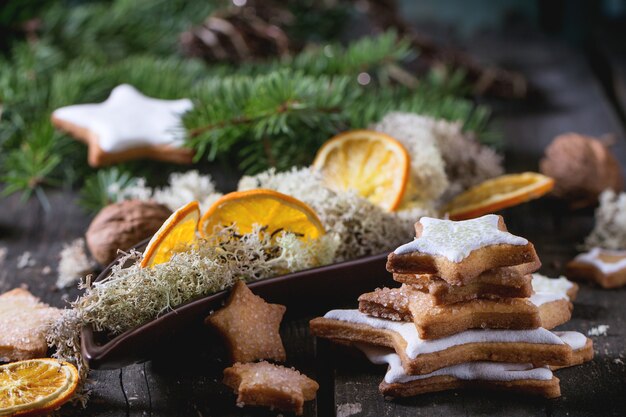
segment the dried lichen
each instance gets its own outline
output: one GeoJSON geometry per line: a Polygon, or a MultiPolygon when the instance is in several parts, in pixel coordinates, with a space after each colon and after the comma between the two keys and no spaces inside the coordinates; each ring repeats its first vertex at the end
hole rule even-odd
{"type": "Polygon", "coordinates": [[[154,201],[158,203],[163,204],[173,211],[186,204],[191,201],[195,200],[199,201],[201,210],[206,211],[222,194],[216,191],[215,185],[210,176],[206,175],[201,175],[197,170],[193,170],[183,173],[172,173],[169,177],[167,186],[160,188],[152,188],[147,186],[145,178],[138,178],[133,185],[116,192],[112,194],[117,196],[118,201],[133,199],[137,199],[145,201],[154,201]]]}
{"type": "Polygon", "coordinates": [[[85,293],[71,304],[71,309],[65,310],[62,318],[53,326],[49,335],[49,343],[57,348],[57,357],[72,361],[83,368],[78,339],[78,332],[83,325],[90,325],[97,330],[117,334],[142,324],[196,298],[229,288],[238,280],[251,281],[330,263],[334,260],[337,241],[329,235],[316,240],[301,240],[288,232],[272,237],[257,226],[252,233],[242,235],[236,234],[236,225],[222,230],[209,240],[200,240],[192,246],[174,255],[170,261],[150,268],[141,268],[138,262],[142,255],[134,251],[122,258],[106,279],[96,282],[88,280],[81,285],[85,293]]]}
{"type": "Polygon", "coordinates": [[[445,164],[445,168],[450,184],[443,197],[444,201],[471,187],[489,179],[503,174],[504,170],[501,155],[497,154],[493,149],[478,142],[472,132],[463,132],[461,122],[450,122],[445,120],[422,117],[424,123],[431,127],[435,136],[445,164]]]}
{"type": "Polygon", "coordinates": [[[431,211],[417,207],[410,211],[398,213],[389,213],[365,199],[351,192],[336,192],[324,186],[319,175],[310,168],[293,169],[279,173],[272,169],[252,177],[248,176],[242,178],[239,183],[239,190],[262,188],[272,189],[295,197],[310,205],[318,215],[328,233],[335,236],[339,243],[335,261],[341,261],[388,251],[412,238],[413,232],[412,224],[422,215],[433,215],[431,211]]]}
{"type": "Polygon", "coordinates": [[[626,249],[626,193],[616,193],[612,190],[608,189],[601,193],[599,200],[600,204],[595,213],[595,225],[591,233],[585,240],[585,247],[589,249],[597,247],[614,250],[621,250],[626,249]]]}
{"type": "Polygon", "coordinates": [[[479,143],[471,133],[463,132],[461,122],[454,122],[408,113],[389,113],[381,121],[372,127],[394,137],[404,144],[411,157],[413,175],[423,188],[423,196],[435,199],[441,196],[444,201],[474,185],[504,173],[501,156],[492,149],[479,143]],[[442,179],[441,169],[446,170],[442,179]],[[438,149],[433,152],[433,145],[438,149]]]}
{"type": "Polygon", "coordinates": [[[403,144],[410,156],[411,166],[409,184],[405,198],[411,201],[431,202],[438,199],[449,186],[441,154],[437,145],[437,140],[431,127],[426,118],[412,113],[389,113],[378,123],[372,126],[373,130],[385,133],[393,137],[403,144]]]}

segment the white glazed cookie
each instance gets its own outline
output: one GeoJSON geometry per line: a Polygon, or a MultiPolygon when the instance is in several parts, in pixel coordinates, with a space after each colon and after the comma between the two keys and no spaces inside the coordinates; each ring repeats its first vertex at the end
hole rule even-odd
{"type": "Polygon", "coordinates": [[[374,348],[362,344],[361,348],[371,361],[378,364],[388,364],[388,370],[379,387],[380,392],[385,396],[394,397],[408,397],[433,392],[464,388],[483,388],[510,391],[538,395],[548,398],[555,398],[560,396],[560,390],[559,381],[548,367],[535,367],[531,364],[517,363],[503,363],[476,361],[459,364],[439,369],[429,374],[421,375],[410,375],[406,373],[402,366],[398,355],[386,349],[374,348]]]}
{"type": "Polygon", "coordinates": [[[190,99],[164,100],[147,97],[130,85],[123,84],[113,89],[109,97],[103,103],[73,105],[60,108],[52,113],[51,120],[56,127],[87,143],[89,147],[89,162],[93,167],[142,157],[180,163],[190,163],[193,155],[190,149],[183,148],[184,140],[184,131],[182,127],[182,115],[192,109],[193,105],[190,99]]]}
{"type": "Polygon", "coordinates": [[[495,268],[519,266],[525,264],[532,265],[535,270],[541,265],[532,243],[525,239],[508,232],[501,216],[487,215],[476,219],[461,221],[444,220],[422,217],[415,225],[416,237],[413,241],[399,247],[388,256],[387,270],[396,274],[432,274],[444,280],[451,285],[464,285],[474,281],[482,273],[495,268]]]}
{"type": "Polygon", "coordinates": [[[580,262],[588,263],[594,266],[605,274],[609,274],[617,272],[626,268],[626,251],[620,251],[606,250],[599,248],[593,248],[591,251],[579,254],[575,259],[580,262]]]}
{"type": "Polygon", "coordinates": [[[626,285],[626,251],[621,251],[609,250],[598,248],[593,248],[590,252],[580,254],[567,264],[566,269],[567,276],[573,279],[594,281],[604,288],[616,288],[626,285]]]}
{"type": "Polygon", "coordinates": [[[388,364],[389,368],[383,380],[388,383],[403,383],[416,380],[429,378],[440,375],[451,376],[459,379],[468,380],[507,381],[526,379],[548,380],[552,378],[552,371],[547,367],[534,368],[531,364],[489,362],[484,361],[464,363],[443,368],[426,375],[408,375],[403,368],[399,356],[391,350],[385,348],[373,347],[366,345],[357,346],[364,352],[370,361],[376,364],[388,364]]]}
{"type": "Polygon", "coordinates": [[[479,218],[461,221],[444,220],[426,217],[422,217],[419,221],[423,227],[421,235],[414,240],[397,248],[393,253],[398,254],[404,254],[412,252],[419,252],[436,256],[443,256],[452,262],[457,263],[468,257],[471,252],[483,247],[497,244],[524,245],[529,244],[526,239],[511,234],[498,228],[499,219],[498,215],[486,215],[479,218]]]}
{"type": "Polygon", "coordinates": [[[424,340],[420,338],[413,323],[396,321],[369,316],[357,310],[332,310],[325,314],[323,318],[359,324],[364,324],[379,329],[391,330],[398,333],[406,342],[406,353],[409,358],[414,358],[422,354],[437,352],[459,345],[475,343],[518,343],[541,344],[554,344],[559,345],[572,343],[572,349],[578,349],[583,347],[587,337],[579,333],[582,339],[568,334],[573,332],[561,332],[557,334],[543,328],[523,330],[480,329],[468,330],[449,336],[437,339],[424,340]]]}

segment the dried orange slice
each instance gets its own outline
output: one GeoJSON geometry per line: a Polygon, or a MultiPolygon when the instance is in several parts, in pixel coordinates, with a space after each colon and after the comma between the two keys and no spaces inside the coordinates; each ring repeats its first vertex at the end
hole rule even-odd
{"type": "Polygon", "coordinates": [[[486,181],[471,188],[454,198],[443,210],[453,220],[461,220],[473,218],[519,204],[542,196],[551,191],[554,185],[554,179],[534,172],[504,175],[486,181]]]}
{"type": "Polygon", "coordinates": [[[319,150],[313,163],[313,167],[322,173],[325,183],[332,189],[343,191],[353,190],[365,198],[389,211],[395,210],[401,202],[406,190],[410,167],[410,156],[402,144],[390,136],[379,132],[368,130],[356,130],[337,135],[325,143],[319,150]]]}
{"type": "Polygon", "coordinates": [[[235,224],[239,233],[245,234],[253,231],[254,224],[263,227],[267,227],[266,231],[274,236],[282,230],[291,232],[302,238],[316,239],[325,233],[324,227],[313,209],[303,202],[292,197],[272,190],[262,189],[256,189],[247,191],[233,192],[222,197],[213,204],[200,220],[199,227],[200,234],[205,237],[212,235],[217,228],[229,226],[235,224]]]}
{"type": "Polygon", "coordinates": [[[200,215],[199,204],[197,201],[192,201],[174,212],[162,225],[149,242],[144,252],[141,267],[151,266],[169,261],[174,253],[180,248],[184,247],[194,241],[200,215]]]}
{"type": "Polygon", "coordinates": [[[58,408],[70,399],[76,390],[79,378],[77,370],[72,364],[53,359],[45,358],[20,361],[7,364],[0,366],[0,416],[32,416],[45,414],[58,408]]]}

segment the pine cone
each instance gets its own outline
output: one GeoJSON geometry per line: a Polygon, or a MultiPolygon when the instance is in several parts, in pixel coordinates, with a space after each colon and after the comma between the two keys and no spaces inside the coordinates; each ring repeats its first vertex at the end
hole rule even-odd
{"type": "Polygon", "coordinates": [[[540,172],[555,179],[553,194],[558,197],[569,200],[572,208],[579,208],[596,204],[600,193],[606,189],[612,189],[617,192],[623,188],[623,178],[619,163],[602,140],[574,133],[568,133],[556,137],[546,149],[545,156],[540,162],[540,172]]]}
{"type": "Polygon", "coordinates": [[[184,54],[191,57],[200,57],[210,62],[223,61],[234,63],[261,59],[269,57],[279,57],[288,55],[290,51],[289,39],[282,27],[293,18],[288,11],[277,4],[260,2],[251,2],[244,7],[235,7],[219,10],[207,17],[202,25],[196,26],[181,34],[180,44],[184,54]]]}
{"type": "Polygon", "coordinates": [[[161,226],[166,219],[170,216],[171,212],[166,206],[160,204],[138,200],[130,200],[105,206],[94,218],[86,233],[86,240],[88,248],[95,259],[102,265],[107,265],[116,258],[118,249],[127,250],[142,240],[152,236],[161,226]]]}

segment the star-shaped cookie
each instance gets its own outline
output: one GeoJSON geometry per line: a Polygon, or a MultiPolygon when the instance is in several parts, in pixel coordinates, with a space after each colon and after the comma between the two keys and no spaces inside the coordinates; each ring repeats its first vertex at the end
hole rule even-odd
{"type": "Polygon", "coordinates": [[[48,348],[45,336],[45,327],[60,316],[61,310],[43,303],[28,291],[21,288],[17,288],[0,295],[0,362],[30,359],[44,357],[48,348]]]}
{"type": "Polygon", "coordinates": [[[604,288],[617,288],[626,285],[626,251],[621,251],[609,250],[598,248],[594,248],[588,252],[580,254],[567,264],[566,269],[566,275],[573,279],[594,281],[604,288]]]}
{"type": "Polygon", "coordinates": [[[415,224],[416,232],[415,240],[399,247],[388,256],[387,269],[394,273],[434,274],[453,285],[466,284],[483,272],[495,268],[531,263],[540,264],[532,243],[521,237],[508,233],[502,217],[495,215],[488,215],[471,220],[455,221],[423,217],[415,224]]]}
{"type": "Polygon", "coordinates": [[[184,113],[192,109],[193,105],[189,99],[171,100],[164,100],[147,97],[130,85],[123,84],[113,89],[109,97],[103,103],[73,105],[60,108],[51,113],[51,121],[55,126],[87,144],[89,148],[88,161],[91,166],[98,167],[133,159],[146,158],[177,163],[192,163],[193,151],[183,147],[184,133],[181,120],[184,113]]]}
{"type": "Polygon", "coordinates": [[[294,369],[276,365],[264,362],[242,364],[238,363],[224,370],[224,384],[233,389],[237,395],[237,405],[242,406],[248,405],[265,406],[287,412],[293,412],[297,415],[303,414],[303,402],[314,399],[319,386],[316,382],[294,369]]]}
{"type": "Polygon", "coordinates": [[[223,337],[229,349],[233,362],[251,362],[262,359],[270,359],[282,362],[286,360],[286,355],[279,331],[280,323],[287,307],[280,305],[267,303],[260,297],[253,294],[243,281],[238,281],[235,285],[226,306],[206,318],[205,324],[214,327],[223,337]]]}

